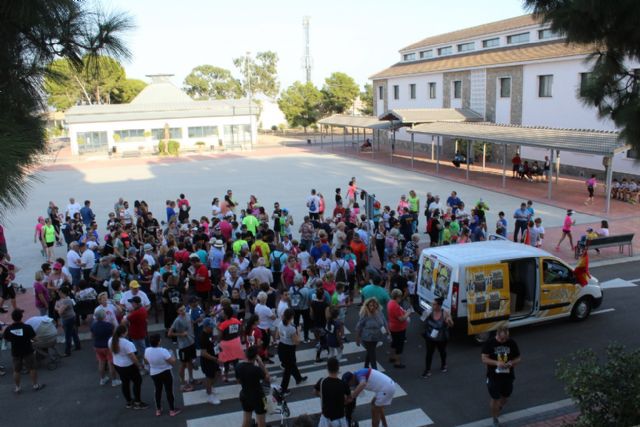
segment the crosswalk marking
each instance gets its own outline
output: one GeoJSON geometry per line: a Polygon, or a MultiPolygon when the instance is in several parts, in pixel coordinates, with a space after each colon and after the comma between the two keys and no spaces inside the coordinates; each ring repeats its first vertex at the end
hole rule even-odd
{"type": "MultiPolygon", "coordinates": [[[[300,364],[307,362],[314,361],[316,356],[316,348],[310,348],[308,349],[296,351],[296,355],[297,363],[300,364]]],[[[349,342],[344,344],[343,355],[347,355],[364,351],[362,347],[356,345],[355,342],[349,342]]],[[[194,379],[201,379],[205,377],[201,370],[197,370],[199,371],[194,371],[194,379]]],[[[268,366],[280,367],[280,362],[278,356],[276,355],[273,359],[275,363],[272,365],[266,365],[268,366]]]]}
{"type": "MultiPolygon", "coordinates": [[[[243,411],[238,411],[188,420],[187,427],[209,427],[212,425],[222,425],[237,426],[242,424],[243,415],[243,411]]],[[[294,418],[304,414],[314,414],[319,413],[321,401],[319,397],[308,399],[287,403],[291,412],[290,418],[294,418]]],[[[362,406],[368,405],[373,396],[371,392],[364,392],[358,397],[358,402],[362,402],[362,406]]],[[[396,382],[396,390],[394,398],[404,396],[407,394],[396,382]]],[[[271,422],[279,420],[281,416],[278,414],[271,414],[267,415],[267,422],[271,422]]]]}
{"type": "Polygon", "coordinates": [[[634,287],[639,286],[629,281],[620,278],[616,278],[614,279],[599,283],[603,289],[623,288],[630,287],[634,287]]]}
{"type": "MultiPolygon", "coordinates": [[[[389,427],[422,427],[433,424],[433,422],[423,410],[419,409],[414,409],[385,416],[389,427]]],[[[371,427],[372,422],[369,418],[368,420],[360,421],[359,424],[360,427],[371,427]]]]}
{"type": "MultiPolygon", "coordinates": [[[[198,405],[197,404],[207,403],[208,396],[204,389],[183,393],[184,406],[198,405]]],[[[215,388],[217,397],[222,401],[237,398],[241,389],[240,383],[215,388]]],[[[289,387],[291,389],[314,385],[319,379],[325,377],[327,374],[323,364],[322,368],[311,372],[305,373],[308,377],[307,381],[299,385],[295,384],[295,380],[293,378],[289,387]]],[[[362,363],[341,366],[341,371],[344,372],[355,370],[362,368],[362,363]]],[[[384,368],[379,365],[377,370],[384,372],[384,368]]],[[[274,383],[275,378],[272,376],[272,383],[274,383]]]]}

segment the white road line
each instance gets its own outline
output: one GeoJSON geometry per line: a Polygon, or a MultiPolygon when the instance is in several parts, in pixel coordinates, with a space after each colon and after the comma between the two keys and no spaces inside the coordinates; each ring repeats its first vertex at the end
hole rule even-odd
{"type": "MultiPolygon", "coordinates": [[[[187,427],[195,427],[226,426],[238,426],[242,424],[243,415],[242,411],[233,412],[187,420],[187,427]]],[[[291,412],[290,418],[294,418],[304,414],[315,414],[319,412],[320,406],[320,398],[313,398],[287,403],[291,412]]],[[[359,406],[363,406],[368,405],[374,394],[368,392],[364,392],[358,398],[359,406]]],[[[406,392],[396,383],[396,391],[393,398],[405,396],[406,392]]],[[[267,422],[272,422],[280,419],[280,414],[269,414],[267,417],[267,422]]]]}
{"type": "Polygon", "coordinates": [[[604,309],[595,311],[590,314],[594,315],[602,314],[615,311],[615,308],[607,308],[609,309],[604,309]]]}
{"type": "MultiPolygon", "coordinates": [[[[415,409],[392,414],[386,414],[386,419],[389,427],[422,427],[433,424],[433,422],[423,410],[419,409],[415,409]]],[[[371,427],[372,422],[369,418],[368,420],[360,421],[359,424],[360,427],[371,427]]]]}
{"type": "Polygon", "coordinates": [[[603,282],[600,284],[603,289],[626,288],[627,287],[634,287],[639,286],[629,281],[620,278],[617,278],[603,282]]]}
{"type": "MultiPolygon", "coordinates": [[[[301,350],[296,352],[296,356],[298,364],[309,362],[315,360],[316,354],[316,348],[308,348],[310,349],[301,350]]],[[[343,355],[353,354],[354,353],[363,352],[364,348],[355,344],[355,342],[349,342],[344,344],[343,355]]],[[[205,377],[201,370],[197,370],[199,371],[194,371],[194,379],[201,379],[205,377]]],[[[268,368],[270,366],[279,369],[280,364],[279,359],[276,355],[273,359],[275,363],[272,365],[267,365],[268,368]]]]}
{"type": "Polygon", "coordinates": [[[638,284],[639,282],[640,284],[640,278],[635,279],[629,280],[630,282],[638,284]]]}
{"type": "MultiPolygon", "coordinates": [[[[313,386],[319,379],[328,376],[324,365],[318,365],[319,370],[303,373],[308,377],[307,381],[298,386],[292,377],[289,387],[291,389],[299,388],[307,386],[313,386]]],[[[215,387],[216,395],[220,400],[237,399],[241,388],[239,383],[230,385],[215,387]]],[[[203,389],[190,392],[183,393],[184,406],[189,406],[207,403],[207,392],[203,389]]],[[[341,366],[341,372],[353,371],[362,368],[362,363],[341,366]]],[[[273,377],[271,379],[272,384],[279,384],[280,380],[273,377]]],[[[384,368],[378,364],[379,371],[384,371],[384,368]]]]}

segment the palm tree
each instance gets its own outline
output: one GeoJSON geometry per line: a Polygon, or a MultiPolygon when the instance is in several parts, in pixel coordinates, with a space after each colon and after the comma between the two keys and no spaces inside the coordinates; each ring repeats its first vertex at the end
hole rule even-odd
{"type": "Polygon", "coordinates": [[[88,60],[90,70],[99,74],[100,55],[108,55],[116,59],[128,59],[131,54],[121,38],[123,33],[133,28],[132,18],[127,13],[117,12],[108,13],[88,9],[87,2],[74,0],[0,0],[0,214],[12,207],[25,204],[29,181],[33,179],[32,170],[38,163],[39,155],[45,152],[46,144],[44,123],[40,116],[46,111],[45,93],[42,86],[45,76],[56,78],[46,68],[56,58],[67,58],[75,67],[83,67],[83,57],[88,60]]]}

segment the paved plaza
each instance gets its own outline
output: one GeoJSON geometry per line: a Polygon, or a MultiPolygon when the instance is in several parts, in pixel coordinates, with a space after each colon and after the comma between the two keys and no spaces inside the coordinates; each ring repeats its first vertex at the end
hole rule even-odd
{"type": "MultiPolygon", "coordinates": [[[[453,189],[469,207],[481,198],[491,207],[487,217],[489,231],[494,232],[498,213],[501,209],[506,213],[510,231],[513,225],[512,214],[523,199],[494,191],[484,190],[474,186],[384,165],[332,154],[317,154],[294,148],[284,148],[266,153],[258,151],[248,154],[224,154],[214,158],[187,157],[178,159],[163,159],[153,158],[101,160],[63,165],[55,165],[38,173],[39,181],[34,182],[25,209],[18,208],[4,220],[9,249],[15,263],[22,269],[17,281],[30,288],[35,273],[43,260],[40,254],[40,246],[32,242],[37,216],[46,214],[47,202],[54,201],[63,213],[71,196],[82,205],[84,200],[91,200],[100,231],[104,233],[107,216],[120,196],[133,205],[134,200],[145,200],[158,220],[165,218],[165,201],[184,193],[192,204],[191,218],[210,215],[210,205],[213,197],[222,197],[227,189],[233,189],[235,198],[244,207],[253,193],[269,212],[275,201],[289,209],[298,225],[306,213],[305,201],[311,188],[315,188],[324,195],[328,209],[333,210],[335,188],[340,187],[344,195],[350,177],[355,176],[360,187],[376,195],[377,199],[395,209],[401,195],[415,189],[424,204],[426,192],[440,195],[442,204],[453,189]]],[[[536,215],[543,218],[545,227],[559,227],[564,217],[565,209],[535,202],[536,215]]],[[[575,217],[577,224],[591,223],[600,220],[596,216],[577,213],[575,217]]],[[[56,256],[64,255],[64,248],[56,248],[56,256]]],[[[420,230],[424,232],[424,218],[421,214],[420,230]]]]}

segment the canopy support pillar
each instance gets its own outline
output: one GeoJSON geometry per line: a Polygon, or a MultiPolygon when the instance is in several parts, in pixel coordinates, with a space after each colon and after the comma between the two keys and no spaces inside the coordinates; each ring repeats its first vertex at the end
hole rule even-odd
{"type": "Polygon", "coordinates": [[[432,134],[431,139],[431,160],[434,161],[435,159],[435,147],[434,138],[435,138],[432,134]]]}
{"type": "Polygon", "coordinates": [[[555,181],[556,179],[556,184],[558,184],[560,171],[560,150],[556,150],[556,163],[555,167],[556,171],[555,170],[556,174],[555,181]]]}
{"type": "Polygon", "coordinates": [[[414,166],[414,156],[415,138],[415,134],[413,133],[411,133],[411,167],[413,170],[414,166]]]}
{"type": "Polygon", "coordinates": [[[503,157],[502,161],[503,165],[502,174],[502,187],[505,188],[506,186],[506,178],[507,158],[507,145],[503,143],[503,157]]]}
{"type": "Polygon", "coordinates": [[[440,145],[442,137],[437,135],[436,159],[436,171],[437,175],[439,173],[440,161],[440,145]]]}
{"type": "MultiPolygon", "coordinates": [[[[548,191],[547,197],[548,199],[552,199],[552,190],[553,180],[551,176],[548,181],[548,191]]],[[[554,150],[550,150],[550,164],[553,165],[554,163],[554,150]]]]}
{"type": "Polygon", "coordinates": [[[472,146],[472,142],[473,143],[470,139],[467,143],[466,165],[466,180],[469,180],[470,166],[472,146]]]}
{"type": "Polygon", "coordinates": [[[487,143],[483,142],[483,157],[482,166],[482,170],[485,171],[486,163],[486,144],[487,143]]]}
{"type": "Polygon", "coordinates": [[[606,185],[605,211],[608,215],[610,211],[611,200],[611,196],[613,173],[613,156],[605,156],[606,176],[606,185]]]}

